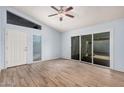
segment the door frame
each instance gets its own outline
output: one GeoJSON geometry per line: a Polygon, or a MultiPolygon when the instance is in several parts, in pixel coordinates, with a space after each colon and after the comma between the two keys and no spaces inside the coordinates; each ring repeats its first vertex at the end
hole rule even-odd
{"type": "MultiPolygon", "coordinates": [[[[80,35],[80,41],[81,39],[81,37],[87,35],[91,35],[92,47],[91,45],[92,50],[91,48],[92,52],[91,50],[92,57],[91,62],[82,61],[90,64],[93,64],[93,34],[91,33],[89,33],[87,34],[80,35]]],[[[81,47],[81,40],[80,42],[80,61],[82,62],[81,58],[82,54],[81,51],[82,45],[81,47]]]]}
{"type": "MultiPolygon", "coordinates": [[[[110,48],[109,53],[110,54],[110,67],[107,67],[107,68],[114,69],[114,30],[113,29],[107,29],[107,30],[95,31],[92,33],[92,36],[93,34],[104,33],[104,32],[109,32],[110,33],[110,47],[109,48],[110,48]]],[[[93,55],[93,49],[92,49],[92,55],[93,55]]],[[[92,43],[93,43],[93,38],[92,38],[92,43]]],[[[92,48],[93,48],[93,44],[92,44],[92,48]]],[[[93,60],[93,56],[92,56],[92,60],[93,60]]],[[[93,61],[92,61],[92,64],[93,64],[93,61]]],[[[94,65],[97,65],[97,64],[94,64],[94,65]]],[[[103,66],[103,67],[106,67],[106,66],[103,66]]],[[[100,66],[102,66],[101,64],[100,66]]]]}
{"type": "MultiPolygon", "coordinates": [[[[97,30],[92,32],[82,33],[80,34],[79,32],[79,35],[74,35],[70,37],[79,36],[79,59],[80,57],[79,61],[81,62],[81,36],[86,35],[87,35],[91,34],[92,36],[92,63],[88,63],[88,62],[86,63],[96,65],[98,64],[93,64],[93,34],[101,33],[105,32],[109,32],[110,34],[110,51],[109,49],[110,53],[110,67],[103,66],[101,65],[97,65],[100,66],[112,69],[114,69],[114,29],[112,28],[104,30],[97,30]]],[[[73,60],[75,59],[72,59],[70,56],[71,60],[73,60]]],[[[77,59],[77,61],[78,61],[78,60],[77,59]]]]}
{"type": "MultiPolygon", "coordinates": [[[[8,66],[8,60],[6,56],[8,47],[7,45],[8,39],[8,31],[12,32],[12,30],[15,30],[20,32],[24,32],[26,34],[26,38],[27,42],[26,40],[27,44],[27,48],[26,59],[26,65],[28,62],[27,63],[28,59],[28,35],[26,31],[19,29],[18,30],[11,27],[7,27],[9,28],[6,28],[5,35],[5,59],[4,68],[12,67],[14,66],[8,66]]],[[[21,64],[20,63],[20,65],[21,65],[21,64]]],[[[23,64],[22,63],[22,65],[23,65],[23,64]]],[[[18,65],[17,64],[17,66],[18,66],[18,65]]]]}
{"type": "Polygon", "coordinates": [[[81,43],[80,36],[78,35],[74,35],[76,36],[71,36],[71,40],[73,37],[79,37],[79,60],[73,59],[72,58],[72,39],[71,42],[71,54],[70,59],[73,60],[80,61],[81,57],[80,59],[80,52],[81,54],[80,49],[80,44],[81,46],[80,41],[81,43]]]}

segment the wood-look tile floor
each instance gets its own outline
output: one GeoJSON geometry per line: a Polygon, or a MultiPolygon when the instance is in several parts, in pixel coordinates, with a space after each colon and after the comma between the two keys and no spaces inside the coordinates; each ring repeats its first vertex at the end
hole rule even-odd
{"type": "Polygon", "coordinates": [[[107,87],[114,86],[124,86],[124,73],[122,72],[115,71],[101,67],[96,66],[83,63],[78,63],[80,62],[70,60],[58,59],[59,60],[54,60],[43,62],[27,65],[20,66],[6,69],[7,70],[2,70],[0,74],[0,86],[4,86],[9,87],[7,86],[20,87],[81,87],[79,86],[85,87],[89,86],[90,87],[94,87],[98,86],[100,87],[109,86],[107,87]]]}

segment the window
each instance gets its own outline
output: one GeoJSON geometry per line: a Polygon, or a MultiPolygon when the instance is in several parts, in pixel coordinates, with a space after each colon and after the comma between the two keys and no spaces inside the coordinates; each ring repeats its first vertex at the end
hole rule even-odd
{"type": "Polygon", "coordinates": [[[32,28],[41,30],[41,26],[30,21],[21,17],[14,14],[8,11],[7,12],[7,24],[12,24],[16,25],[21,26],[32,28]]]}
{"type": "Polygon", "coordinates": [[[41,36],[33,35],[33,61],[40,61],[41,59],[41,36]]]}

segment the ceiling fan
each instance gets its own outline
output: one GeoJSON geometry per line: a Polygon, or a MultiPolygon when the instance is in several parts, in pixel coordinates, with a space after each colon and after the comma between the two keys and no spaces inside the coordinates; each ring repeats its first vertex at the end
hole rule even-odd
{"type": "Polygon", "coordinates": [[[54,14],[48,15],[48,17],[50,17],[58,15],[60,16],[59,19],[61,21],[63,21],[63,17],[66,16],[72,18],[74,18],[74,16],[70,14],[67,13],[73,9],[73,7],[71,7],[71,6],[66,8],[66,10],[64,6],[60,6],[60,8],[59,9],[54,6],[51,6],[51,8],[55,10],[56,11],[58,12],[54,14]]]}

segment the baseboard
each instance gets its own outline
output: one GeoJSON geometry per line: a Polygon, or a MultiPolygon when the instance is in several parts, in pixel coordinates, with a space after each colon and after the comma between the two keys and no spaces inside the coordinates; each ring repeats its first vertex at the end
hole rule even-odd
{"type": "Polygon", "coordinates": [[[118,68],[120,69],[115,68],[111,69],[113,70],[121,72],[124,72],[124,69],[118,68]]]}
{"type": "Polygon", "coordinates": [[[1,68],[0,66],[0,73],[2,69],[1,68]]]}
{"type": "Polygon", "coordinates": [[[29,64],[33,64],[42,62],[46,62],[54,60],[59,60],[64,58],[54,58],[56,59],[51,59],[38,61],[36,62],[34,61],[33,63],[29,63],[29,64]]]}
{"type": "MultiPolygon", "coordinates": [[[[20,65],[9,67],[8,67],[4,69],[16,67],[29,64],[34,64],[42,62],[47,62],[53,60],[58,60],[63,58],[54,58],[56,59],[51,59],[38,61],[33,61],[33,63],[28,63],[20,65]]],[[[1,68],[0,68],[1,71],[3,69],[1,68]]]]}
{"type": "Polygon", "coordinates": [[[79,60],[78,60],[67,58],[62,58],[60,59],[66,60],[70,60],[78,62],[82,62],[79,60]]]}
{"type": "Polygon", "coordinates": [[[69,60],[71,59],[65,58],[57,58],[60,59],[65,60],[69,60]]]}
{"type": "Polygon", "coordinates": [[[111,68],[100,65],[90,63],[81,61],[79,60],[70,59],[66,58],[62,58],[62,59],[75,61],[78,62],[82,62],[82,63],[91,65],[103,68],[107,69],[116,70],[114,71],[124,72],[124,69],[120,68],[119,69],[115,68],[111,69],[111,68]]]}
{"type": "Polygon", "coordinates": [[[54,58],[52,59],[41,60],[41,62],[49,61],[54,60],[58,60],[63,58],[54,58]]]}

